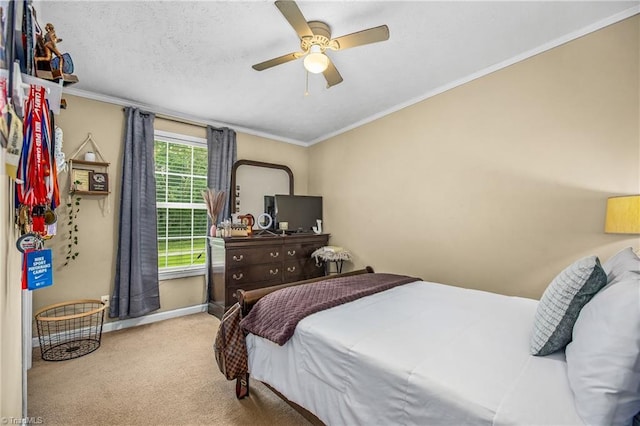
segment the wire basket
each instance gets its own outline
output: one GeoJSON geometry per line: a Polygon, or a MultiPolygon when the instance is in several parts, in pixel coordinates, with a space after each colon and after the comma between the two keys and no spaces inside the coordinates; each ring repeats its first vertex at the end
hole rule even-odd
{"type": "Polygon", "coordinates": [[[42,359],[49,361],[62,361],[80,357],[95,351],[100,345],[105,310],[107,306],[99,300],[75,300],[56,304],[45,307],[35,314],[42,359]]]}

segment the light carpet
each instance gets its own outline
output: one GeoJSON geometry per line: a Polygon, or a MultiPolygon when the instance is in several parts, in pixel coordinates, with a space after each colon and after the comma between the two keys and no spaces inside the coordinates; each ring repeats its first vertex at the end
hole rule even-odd
{"type": "Polygon", "coordinates": [[[41,418],[44,425],[309,425],[304,418],[256,380],[251,383],[251,397],[238,401],[235,396],[235,381],[227,381],[217,368],[212,347],[219,323],[218,319],[206,313],[201,313],[103,334],[100,348],[90,354],[71,360],[55,362],[41,360],[40,351],[34,348],[33,364],[28,374],[28,416],[41,418]]]}

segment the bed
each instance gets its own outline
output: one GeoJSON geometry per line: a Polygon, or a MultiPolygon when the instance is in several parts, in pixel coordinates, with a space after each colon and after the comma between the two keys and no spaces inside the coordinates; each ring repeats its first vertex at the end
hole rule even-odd
{"type": "MultiPolygon", "coordinates": [[[[574,393],[570,384],[565,351],[560,350],[546,356],[531,356],[530,351],[531,329],[540,301],[515,297],[416,280],[309,315],[298,323],[290,339],[282,345],[251,333],[245,336],[248,366],[252,378],[261,381],[317,423],[336,425],[374,424],[435,425],[585,425],[576,408],[574,393]]],[[[241,306],[246,316],[256,302],[272,290],[262,289],[257,291],[239,292],[241,306]]],[[[372,273],[371,268],[350,274],[372,273]]]]}

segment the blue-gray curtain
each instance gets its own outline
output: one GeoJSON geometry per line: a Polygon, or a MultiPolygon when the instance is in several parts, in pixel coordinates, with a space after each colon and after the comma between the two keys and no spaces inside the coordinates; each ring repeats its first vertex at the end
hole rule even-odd
{"type": "Polygon", "coordinates": [[[208,167],[207,187],[219,191],[225,191],[226,195],[226,200],[225,205],[218,217],[219,221],[230,218],[231,211],[229,204],[231,190],[230,186],[231,180],[231,172],[237,156],[236,137],[236,132],[226,127],[218,128],[207,126],[208,167]]]}
{"type": "Polygon", "coordinates": [[[119,236],[114,290],[111,301],[109,317],[122,319],[142,316],[160,308],[158,269],[158,254],[155,177],[154,172],[154,115],[128,106],[125,110],[126,122],[121,186],[119,236]]]}
{"type": "MultiPolygon", "coordinates": [[[[225,127],[221,128],[215,128],[207,125],[208,168],[207,183],[207,187],[219,191],[225,191],[226,195],[226,200],[223,208],[218,217],[218,222],[230,218],[231,212],[229,204],[231,189],[231,174],[233,165],[236,161],[237,153],[236,134],[234,130],[225,127]]],[[[206,253],[206,271],[205,278],[209,288],[207,293],[210,294],[210,278],[211,250],[209,244],[207,244],[206,253]]]]}

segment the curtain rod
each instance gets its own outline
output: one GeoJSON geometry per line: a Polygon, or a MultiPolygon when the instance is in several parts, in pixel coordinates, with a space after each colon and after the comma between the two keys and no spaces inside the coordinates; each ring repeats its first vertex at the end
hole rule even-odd
{"type": "MultiPolygon", "coordinates": [[[[204,128],[209,127],[213,128],[215,130],[220,130],[223,128],[216,127],[209,124],[204,123],[186,119],[174,117],[163,113],[159,113],[152,111],[147,111],[143,108],[133,107],[131,108],[137,108],[147,113],[154,114],[158,118],[168,121],[184,124],[188,124],[204,128]]],[[[127,107],[123,107],[122,110],[125,111],[127,107]]]]}

